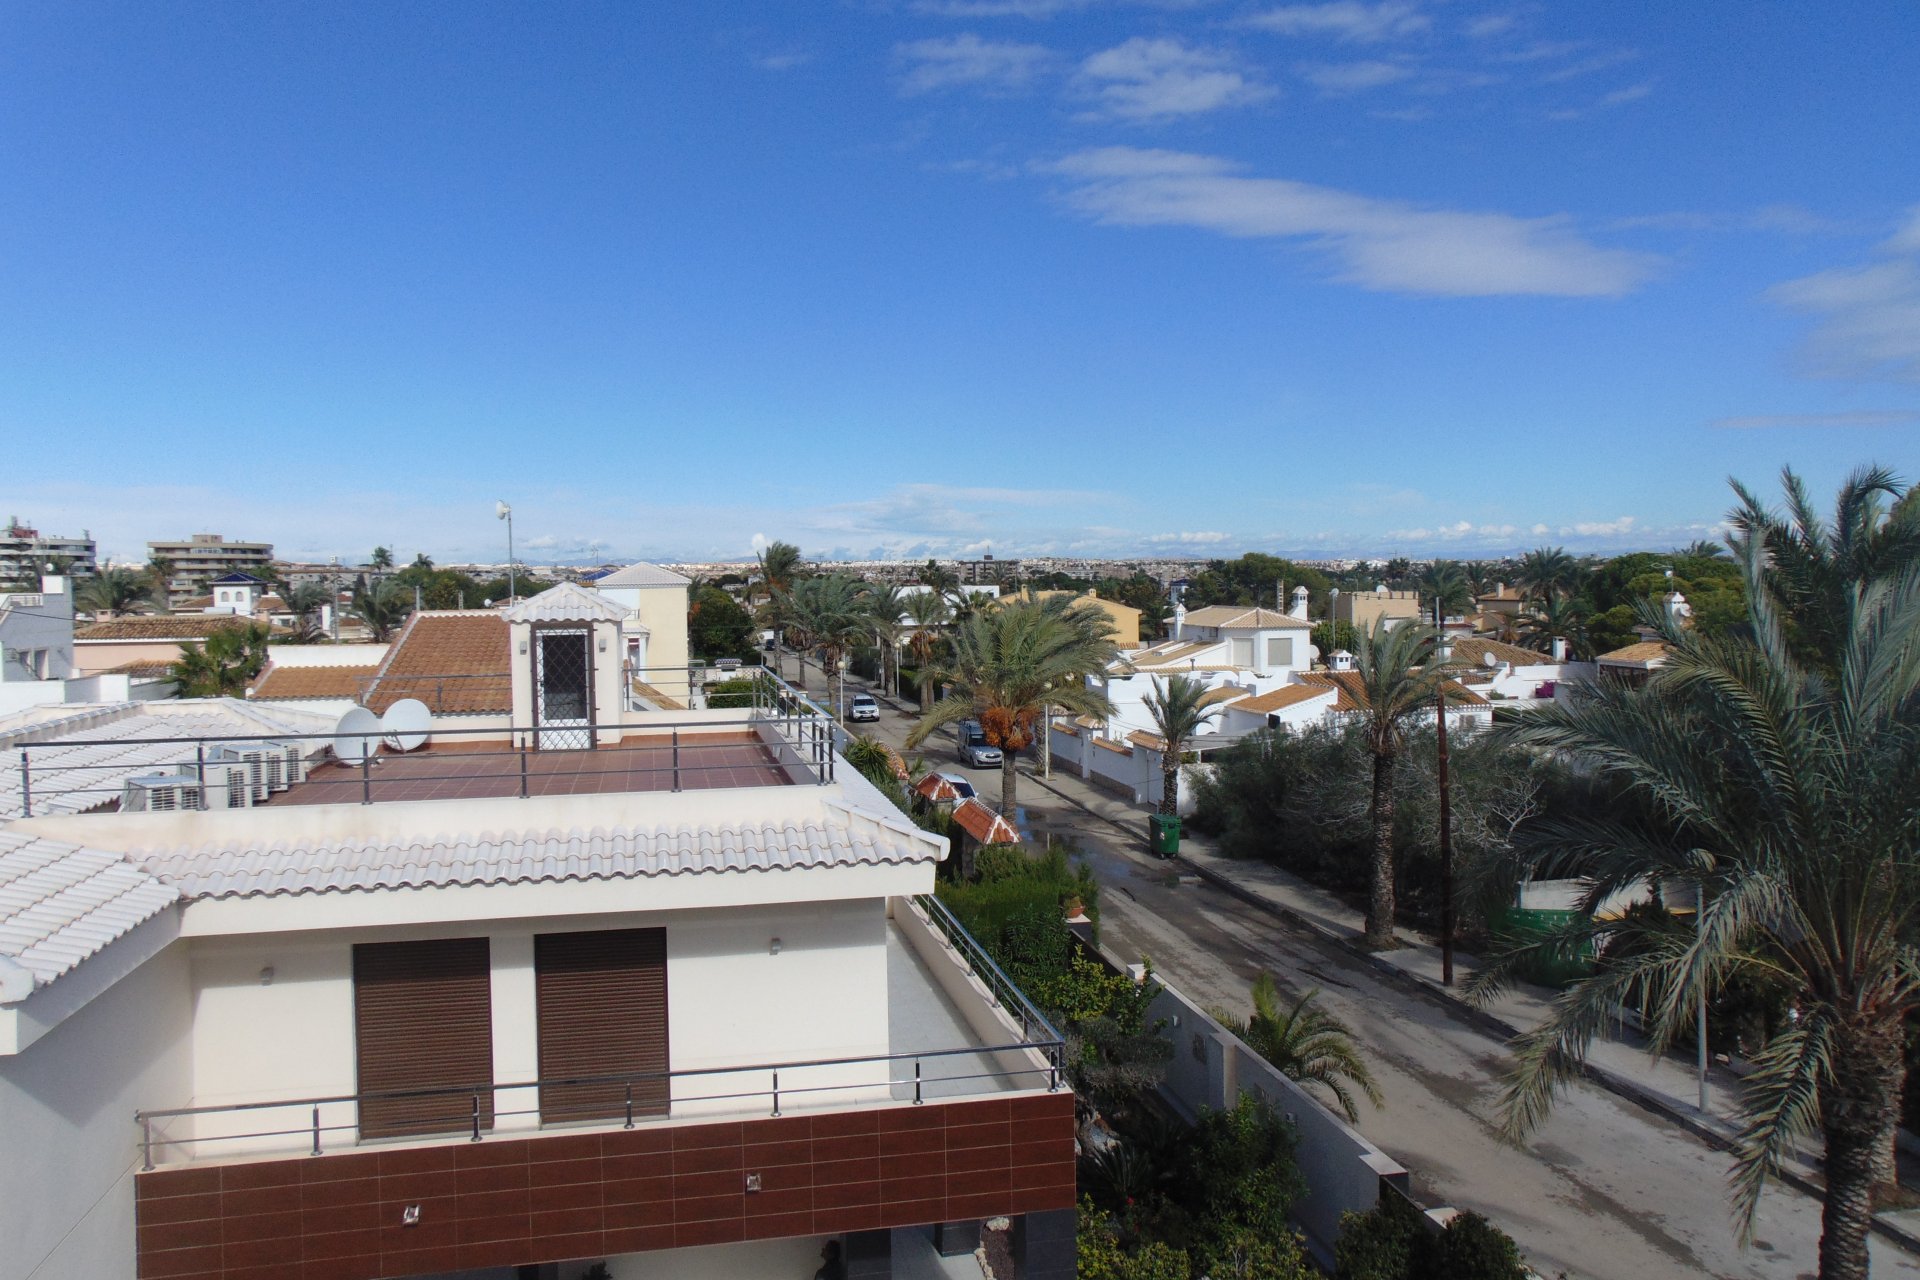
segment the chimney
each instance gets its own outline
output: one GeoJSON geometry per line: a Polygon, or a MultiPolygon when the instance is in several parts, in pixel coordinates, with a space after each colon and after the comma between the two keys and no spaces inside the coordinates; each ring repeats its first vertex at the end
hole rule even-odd
{"type": "Polygon", "coordinates": [[[1556,663],[1564,663],[1567,659],[1568,644],[1566,638],[1557,636],[1552,638],[1551,645],[1551,658],[1556,663]]]}
{"type": "Polygon", "coordinates": [[[1693,611],[1683,595],[1677,591],[1672,591],[1662,598],[1668,620],[1676,626],[1682,624],[1691,617],[1693,611]]]}
{"type": "Polygon", "coordinates": [[[1336,672],[1345,672],[1353,670],[1354,655],[1345,649],[1337,649],[1331,656],[1329,663],[1329,669],[1336,672]]]}
{"type": "Polygon", "coordinates": [[[1183,602],[1176,598],[1172,616],[1171,639],[1178,640],[1183,639],[1183,630],[1186,612],[1183,602]]]}
{"type": "Polygon", "coordinates": [[[1292,593],[1289,616],[1298,619],[1305,620],[1308,615],[1309,590],[1303,585],[1296,587],[1292,593]]]}

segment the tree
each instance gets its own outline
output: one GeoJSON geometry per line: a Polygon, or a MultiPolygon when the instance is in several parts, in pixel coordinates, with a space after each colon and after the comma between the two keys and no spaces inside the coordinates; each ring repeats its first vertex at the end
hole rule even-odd
{"type": "Polygon", "coordinates": [[[1383,951],[1397,945],[1394,935],[1396,865],[1393,835],[1394,773],[1397,758],[1404,745],[1408,719],[1430,708],[1444,677],[1434,657],[1435,633],[1430,629],[1406,623],[1389,628],[1378,618],[1371,629],[1361,632],[1355,656],[1355,695],[1373,762],[1371,813],[1372,843],[1365,941],[1369,947],[1383,951]]]}
{"type": "Polygon", "coordinates": [[[870,622],[870,628],[879,651],[879,674],[882,687],[897,695],[898,673],[898,652],[906,628],[903,619],[905,611],[905,599],[897,583],[868,584],[866,595],[866,607],[870,622]]]}
{"type": "Polygon", "coordinates": [[[282,601],[295,618],[293,642],[304,644],[313,643],[324,637],[321,621],[322,612],[333,600],[333,595],[327,588],[316,582],[306,582],[296,586],[285,588],[282,601]]]}
{"type": "Polygon", "coordinates": [[[1360,1116],[1352,1089],[1357,1089],[1377,1108],[1385,1105],[1382,1094],[1344,1024],[1316,1005],[1319,989],[1310,990],[1298,998],[1290,1008],[1282,1009],[1276,985],[1270,974],[1262,973],[1252,986],[1253,1012],[1244,1022],[1217,1008],[1210,1013],[1288,1079],[1324,1089],[1349,1122],[1357,1122],[1360,1116]]]}
{"type": "MultiPolygon", "coordinates": [[[[1557,951],[1592,944],[1604,958],[1593,975],[1570,986],[1541,1026],[1522,1038],[1505,1106],[1507,1128],[1517,1136],[1537,1125],[1621,1003],[1641,1009],[1655,1053],[1688,1034],[1698,1005],[1726,982],[1747,976],[1785,979],[1798,1011],[1759,1048],[1741,1097],[1743,1128],[1735,1147],[1734,1212],[1743,1238],[1751,1234],[1759,1195],[1795,1138],[1819,1130],[1826,1178],[1819,1264],[1821,1280],[1855,1280],[1868,1274],[1867,1238],[1876,1183],[1893,1136],[1905,1073],[1904,1028],[1920,1001],[1920,866],[1912,857],[1920,790],[1920,566],[1886,579],[1876,556],[1849,557],[1855,579],[1836,602],[1826,593],[1829,540],[1811,536],[1775,559],[1776,531],[1760,525],[1735,541],[1748,584],[1751,637],[1710,637],[1670,626],[1668,664],[1641,690],[1600,684],[1497,729],[1514,744],[1590,761],[1634,803],[1600,810],[1553,811],[1529,829],[1529,869],[1584,877],[1587,914],[1611,893],[1674,880],[1700,887],[1698,929],[1680,932],[1650,925],[1646,913],[1581,921],[1537,944],[1557,951]],[[1775,602],[1784,598],[1841,611],[1815,621],[1791,645],[1775,602]],[[1805,652],[1812,635],[1832,648],[1805,652]]],[[[1476,991],[1489,993],[1510,977],[1519,957],[1509,955],[1476,979],[1476,991]]],[[[1802,502],[1793,523],[1805,531],[1808,512],[1802,502]]]]}
{"type": "Polygon", "coordinates": [[[957,592],[961,584],[957,572],[939,564],[936,560],[930,558],[917,574],[920,583],[930,588],[933,593],[945,597],[951,597],[957,592]]]}
{"type": "Polygon", "coordinates": [[[409,568],[426,572],[431,572],[435,567],[432,559],[425,552],[419,552],[409,568]]]}
{"type": "Polygon", "coordinates": [[[1350,623],[1329,619],[1315,625],[1310,634],[1310,642],[1314,646],[1323,662],[1340,650],[1353,651],[1358,643],[1358,630],[1350,623]]]}
{"type": "Polygon", "coordinates": [[[1170,816],[1178,814],[1178,780],[1187,742],[1209,721],[1221,713],[1223,701],[1239,692],[1209,689],[1203,681],[1184,675],[1175,675],[1165,682],[1155,677],[1153,690],[1144,697],[1143,702],[1164,744],[1161,759],[1163,789],[1159,812],[1170,816]]]}
{"type": "Polygon", "coordinates": [[[1549,593],[1532,601],[1519,623],[1520,643],[1526,648],[1543,653],[1550,653],[1556,638],[1566,640],[1570,656],[1579,660],[1591,657],[1591,646],[1586,627],[1586,610],[1575,598],[1561,594],[1549,593]]]}
{"type": "Polygon", "coordinates": [[[730,593],[716,586],[705,586],[690,592],[688,623],[690,648],[696,656],[709,659],[725,657],[750,658],[754,652],[752,638],[754,627],[752,618],[730,593]]]}
{"type": "Polygon", "coordinates": [[[915,656],[918,675],[918,702],[923,713],[929,706],[931,699],[933,653],[942,635],[942,629],[951,617],[951,608],[945,597],[936,591],[930,590],[907,597],[905,604],[906,615],[911,628],[907,641],[915,656]]]}
{"type": "Polygon", "coordinates": [[[378,546],[373,549],[368,565],[377,573],[391,570],[394,564],[394,560],[391,550],[385,546],[378,546]]]}
{"type": "Polygon", "coordinates": [[[220,628],[211,634],[204,643],[182,643],[179,657],[171,664],[169,673],[182,697],[238,697],[243,695],[248,684],[266,665],[269,628],[262,622],[220,628]]]}
{"type": "Polygon", "coordinates": [[[1817,513],[1800,477],[1787,467],[1781,474],[1788,505],[1785,514],[1775,512],[1738,481],[1731,482],[1740,503],[1729,514],[1736,554],[1743,557],[1749,546],[1766,557],[1768,568],[1760,581],[1796,655],[1833,673],[1854,611],[1852,596],[1861,583],[1895,578],[1920,560],[1920,491],[1903,486],[1888,469],[1876,466],[1857,469],[1838,490],[1831,522],[1817,513]]]}
{"type": "MultiPolygon", "coordinates": [[[[872,633],[865,603],[866,584],[846,574],[838,573],[797,580],[773,599],[773,615],[781,627],[800,636],[804,647],[818,652],[831,689],[831,680],[842,656],[863,637],[872,633]]],[[[801,681],[804,688],[804,661],[801,668],[801,681]]]]}
{"type": "Polygon", "coordinates": [[[1103,611],[1064,596],[1009,601],[998,608],[976,613],[954,628],[951,658],[933,671],[934,678],[952,686],[952,692],[925,711],[907,740],[910,747],[917,746],[938,728],[967,719],[978,719],[988,740],[1003,752],[1001,813],[1015,813],[1017,753],[1033,741],[1035,725],[1049,705],[1080,715],[1107,717],[1113,710],[1104,694],[1087,686],[1086,677],[1102,670],[1115,654],[1111,623],[1103,611]]]}
{"type": "Polygon", "coordinates": [[[761,586],[760,596],[764,600],[771,600],[790,587],[804,575],[804,564],[799,547],[794,544],[777,540],[770,543],[757,554],[758,574],[761,586]]]}
{"type": "Polygon", "coordinates": [[[360,584],[356,586],[353,601],[353,613],[364,625],[374,641],[384,643],[390,640],[413,610],[413,590],[408,586],[392,578],[379,581],[370,586],[360,584]]]}
{"type": "Polygon", "coordinates": [[[1695,540],[1684,547],[1676,548],[1673,554],[1676,559],[1722,560],[1727,558],[1728,552],[1724,543],[1708,540],[1695,540]]]}
{"type": "Polygon", "coordinates": [[[1419,574],[1418,589],[1427,597],[1426,604],[1430,608],[1437,600],[1443,616],[1468,612],[1474,604],[1473,588],[1465,572],[1457,562],[1446,560],[1435,560],[1419,574]]]}
{"type": "Polygon", "coordinates": [[[1517,584],[1525,596],[1538,600],[1571,596],[1577,587],[1580,574],[1579,563],[1562,547],[1542,548],[1526,552],[1520,559],[1517,572],[1517,584]]]}
{"type": "Polygon", "coordinates": [[[137,605],[151,600],[152,584],[146,574],[124,566],[108,566],[80,586],[76,596],[80,606],[96,616],[118,617],[129,612],[137,605]]]}

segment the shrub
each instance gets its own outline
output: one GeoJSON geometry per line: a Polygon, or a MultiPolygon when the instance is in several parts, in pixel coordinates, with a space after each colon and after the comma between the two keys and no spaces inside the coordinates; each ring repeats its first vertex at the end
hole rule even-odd
{"type": "Polygon", "coordinates": [[[1382,1194],[1374,1209],[1364,1214],[1351,1212],[1341,1215],[1341,1232],[1334,1249],[1336,1280],[1408,1280],[1414,1244],[1426,1229],[1421,1215],[1410,1202],[1395,1194],[1382,1194]]]}
{"type": "Polygon", "coordinates": [[[1341,1236],[1335,1246],[1336,1280],[1525,1280],[1527,1272],[1515,1241],[1481,1215],[1467,1210],[1456,1215],[1443,1231],[1434,1232],[1422,1214],[1406,1198],[1385,1194],[1369,1214],[1343,1214],[1341,1236]]]}
{"type": "Polygon", "coordinates": [[[753,702],[754,689],[757,682],[755,678],[738,678],[709,683],[704,686],[707,706],[711,709],[736,708],[750,707],[753,702]]]}
{"type": "Polygon", "coordinates": [[[1414,1280],[1526,1280],[1526,1271],[1516,1244],[1509,1236],[1476,1212],[1459,1212],[1439,1235],[1425,1237],[1416,1249],[1416,1263],[1422,1267],[1414,1280]]]}

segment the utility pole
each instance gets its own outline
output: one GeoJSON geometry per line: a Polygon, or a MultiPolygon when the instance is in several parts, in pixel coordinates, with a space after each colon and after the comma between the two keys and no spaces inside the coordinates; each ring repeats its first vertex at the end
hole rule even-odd
{"type": "MultiPolygon", "coordinates": [[[[1703,983],[1700,993],[1696,1024],[1698,1092],[1699,1109],[1703,1114],[1707,1113],[1709,1104],[1709,1089],[1708,1074],[1709,1062],[1707,1028],[1707,990],[1703,983]]],[[[1696,938],[1704,928],[1704,879],[1696,881],[1696,938]]]]}
{"type": "MultiPolygon", "coordinates": [[[[1444,986],[1452,987],[1454,979],[1453,952],[1455,926],[1452,846],[1451,842],[1449,759],[1446,716],[1446,678],[1443,673],[1436,690],[1437,774],[1438,783],[1442,886],[1441,923],[1442,977],[1444,986]]],[[[1436,630],[1435,655],[1437,661],[1443,663],[1451,657],[1451,647],[1445,640],[1443,602],[1436,592],[1434,608],[1436,630]]]]}

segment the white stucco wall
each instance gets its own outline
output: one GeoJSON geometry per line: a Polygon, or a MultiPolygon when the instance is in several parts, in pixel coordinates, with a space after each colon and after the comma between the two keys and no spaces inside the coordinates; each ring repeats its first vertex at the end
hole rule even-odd
{"type": "Polygon", "coordinates": [[[133,1111],[161,1099],[184,1098],[190,1090],[188,945],[177,941],[16,1056],[0,1057],[0,1280],[132,1280],[134,1273],[133,1174],[140,1165],[133,1111]]]}
{"type": "MultiPolygon", "coordinates": [[[[885,899],[870,899],[713,910],[623,913],[615,915],[194,939],[192,946],[191,1106],[351,1094],[355,1084],[351,946],[358,943],[420,938],[488,936],[490,946],[495,1081],[531,1081],[537,1077],[537,1018],[533,963],[535,934],[583,929],[666,928],[670,1066],[675,1069],[881,1055],[888,1051],[885,899]]],[[[674,1115],[760,1109],[760,1102],[701,1102],[700,1097],[768,1088],[767,1072],[720,1075],[676,1082],[674,1115]]],[[[169,1134],[181,1138],[303,1127],[311,1118],[304,1108],[202,1118],[195,1130],[176,1125],[169,1134]]],[[[783,1091],[819,1084],[871,1083],[885,1097],[885,1063],[781,1074],[783,1091]]],[[[247,1150],[305,1149],[302,1137],[202,1146],[208,1156],[247,1150]]],[[[845,1091],[784,1097],[782,1110],[850,1102],[865,1094],[845,1091]]],[[[502,1112],[536,1109],[534,1090],[502,1092],[496,1106],[502,1112]]],[[[150,1109],[188,1105],[186,1088],[139,1100],[150,1109]]],[[[323,1126],[353,1124],[350,1105],[323,1107],[323,1126]]],[[[538,1117],[501,1117],[499,1129],[532,1127],[538,1117]]],[[[350,1131],[326,1136],[329,1147],[352,1141],[350,1131]]]]}

